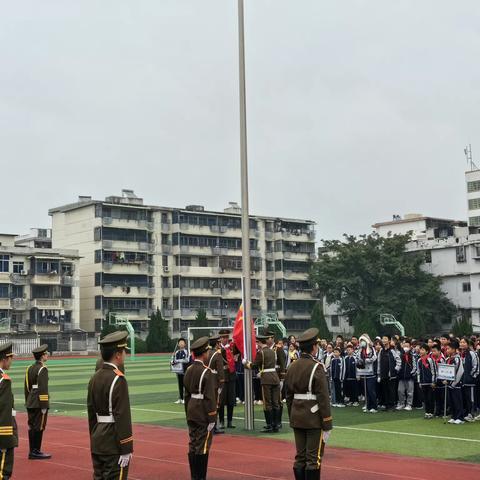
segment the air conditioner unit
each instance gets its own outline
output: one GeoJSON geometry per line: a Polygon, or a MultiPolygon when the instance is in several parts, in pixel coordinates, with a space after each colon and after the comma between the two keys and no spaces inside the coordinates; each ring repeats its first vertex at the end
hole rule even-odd
{"type": "Polygon", "coordinates": [[[20,273],[20,275],[24,276],[28,275],[28,271],[24,270],[21,270],[20,273]]]}
{"type": "Polygon", "coordinates": [[[164,266],[163,269],[164,272],[167,273],[171,270],[170,269],[168,266],[164,266]]]}

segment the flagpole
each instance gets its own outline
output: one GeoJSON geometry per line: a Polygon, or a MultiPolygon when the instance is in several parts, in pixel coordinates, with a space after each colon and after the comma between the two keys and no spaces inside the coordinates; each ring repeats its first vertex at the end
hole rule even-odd
{"type": "MultiPolygon", "coordinates": [[[[245,355],[248,360],[252,361],[251,328],[251,293],[250,260],[249,217],[248,180],[247,137],[246,114],[246,92],[245,69],[245,50],[244,27],[244,0],[238,0],[238,23],[239,45],[239,89],[240,111],[240,144],[241,178],[242,240],[243,300],[243,320],[245,341],[244,345],[245,355]]],[[[246,368],[244,372],[245,392],[245,409],[244,413],[246,430],[254,430],[252,371],[246,368]]]]}

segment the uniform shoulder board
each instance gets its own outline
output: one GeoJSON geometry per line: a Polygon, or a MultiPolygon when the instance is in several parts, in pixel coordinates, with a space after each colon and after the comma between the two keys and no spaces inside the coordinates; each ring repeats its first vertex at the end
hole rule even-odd
{"type": "Polygon", "coordinates": [[[5,373],[3,373],[2,376],[2,378],[6,380],[11,381],[11,378],[5,373]]]}
{"type": "Polygon", "coordinates": [[[322,362],[318,361],[317,362],[323,369],[325,373],[326,371],[326,370],[325,366],[322,362]]]}
{"type": "Polygon", "coordinates": [[[116,375],[120,377],[124,377],[125,376],[119,369],[115,369],[113,370],[116,375]]]}

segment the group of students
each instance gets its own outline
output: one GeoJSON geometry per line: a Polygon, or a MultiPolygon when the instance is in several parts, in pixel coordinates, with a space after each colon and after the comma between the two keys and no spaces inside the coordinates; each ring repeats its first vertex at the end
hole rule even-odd
{"type": "Polygon", "coordinates": [[[417,340],[404,337],[384,335],[373,340],[366,333],[358,338],[353,336],[347,342],[340,334],[332,344],[322,339],[319,360],[324,364],[329,377],[332,407],[358,406],[360,401],[366,401],[363,408],[365,412],[375,413],[379,410],[402,410],[425,409],[425,419],[450,415],[449,423],[458,425],[480,419],[480,339],[475,336],[458,338],[451,334],[444,334],[439,337],[417,340]],[[452,365],[453,378],[446,380],[439,378],[439,366],[442,364],[452,365]]]}

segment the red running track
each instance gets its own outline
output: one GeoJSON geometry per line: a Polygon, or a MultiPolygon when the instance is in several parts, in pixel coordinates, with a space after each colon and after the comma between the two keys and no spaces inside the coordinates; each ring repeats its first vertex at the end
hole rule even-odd
{"type": "MultiPolygon", "coordinates": [[[[462,478],[469,479],[480,478],[480,465],[424,459],[327,447],[322,468],[322,480],[344,480],[348,478],[359,480],[431,480],[433,472],[441,472],[442,478],[462,478]]],[[[50,461],[27,461],[26,416],[20,413],[17,418],[20,429],[20,446],[17,450],[13,480],[28,480],[34,471],[35,478],[44,478],[50,480],[86,480],[92,478],[88,433],[86,420],[70,417],[50,416],[44,439],[44,450],[54,455],[50,461]]],[[[214,438],[209,463],[209,480],[263,479],[274,480],[291,480],[293,476],[291,468],[295,449],[291,442],[225,434],[214,438]]],[[[187,457],[188,434],[186,430],[136,424],[134,428],[135,453],[129,476],[129,480],[186,480],[190,479],[187,457]]]]}

